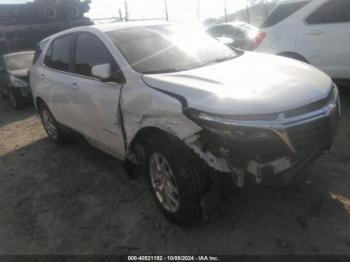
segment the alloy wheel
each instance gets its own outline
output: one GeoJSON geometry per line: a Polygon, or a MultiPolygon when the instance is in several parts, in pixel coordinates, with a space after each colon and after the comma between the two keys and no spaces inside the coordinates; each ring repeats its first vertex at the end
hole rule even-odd
{"type": "Polygon", "coordinates": [[[174,213],[179,209],[180,205],[179,192],[176,183],[173,171],[172,171],[171,167],[166,159],[162,154],[156,152],[151,155],[150,160],[149,170],[152,186],[157,199],[164,209],[170,212],[174,213]]]}
{"type": "Polygon", "coordinates": [[[42,109],[42,118],[43,124],[48,134],[52,139],[56,140],[58,137],[58,132],[57,128],[55,124],[55,121],[51,113],[46,110],[47,109],[42,109]]]}

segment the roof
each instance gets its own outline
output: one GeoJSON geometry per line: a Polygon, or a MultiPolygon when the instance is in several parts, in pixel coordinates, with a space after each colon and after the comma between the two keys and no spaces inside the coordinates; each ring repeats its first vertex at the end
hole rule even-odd
{"type": "Polygon", "coordinates": [[[159,21],[138,21],[136,22],[118,22],[112,23],[87,26],[75,27],[71,29],[65,30],[56,34],[50,36],[42,40],[41,42],[45,41],[63,34],[72,33],[82,30],[87,29],[96,29],[102,32],[107,32],[117,30],[121,30],[125,29],[132,28],[147,26],[163,25],[170,24],[175,24],[171,22],[159,21]]]}

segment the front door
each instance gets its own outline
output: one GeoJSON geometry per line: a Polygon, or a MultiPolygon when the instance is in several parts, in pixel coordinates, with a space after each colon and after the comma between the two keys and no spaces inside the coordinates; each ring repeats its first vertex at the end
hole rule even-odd
{"type": "Polygon", "coordinates": [[[81,125],[78,131],[87,137],[90,142],[102,149],[119,157],[123,157],[125,152],[121,128],[121,124],[118,120],[118,113],[119,99],[121,88],[121,84],[112,82],[103,82],[92,75],[91,71],[93,66],[107,63],[112,66],[112,71],[118,68],[117,64],[108,50],[101,40],[96,36],[90,33],[79,33],[76,39],[73,71],[75,75],[75,80],[71,83],[75,88],[74,92],[71,96],[72,102],[76,107],[76,111],[81,125]]]}

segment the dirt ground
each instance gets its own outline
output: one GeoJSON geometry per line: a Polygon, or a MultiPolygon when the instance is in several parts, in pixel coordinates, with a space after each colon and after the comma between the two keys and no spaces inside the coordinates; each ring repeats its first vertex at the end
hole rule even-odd
{"type": "Polygon", "coordinates": [[[239,193],[230,193],[226,203],[221,207],[218,215],[210,220],[190,228],[179,228],[168,223],[155,207],[143,179],[130,181],[124,172],[120,162],[98,151],[83,143],[74,142],[65,146],[54,145],[48,140],[34,109],[30,107],[21,111],[12,110],[7,101],[0,101],[0,254],[218,254],[350,254],[350,88],[342,88],[343,115],[341,126],[332,151],[326,153],[309,167],[300,177],[298,190],[294,190],[286,197],[282,197],[281,191],[268,187],[253,187],[239,193]]]}

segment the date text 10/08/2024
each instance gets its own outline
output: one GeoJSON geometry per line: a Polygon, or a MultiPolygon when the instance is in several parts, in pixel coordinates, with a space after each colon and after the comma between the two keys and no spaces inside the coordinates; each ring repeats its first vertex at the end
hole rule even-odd
{"type": "Polygon", "coordinates": [[[213,256],[128,256],[128,261],[219,261],[219,257],[213,256]]]}

